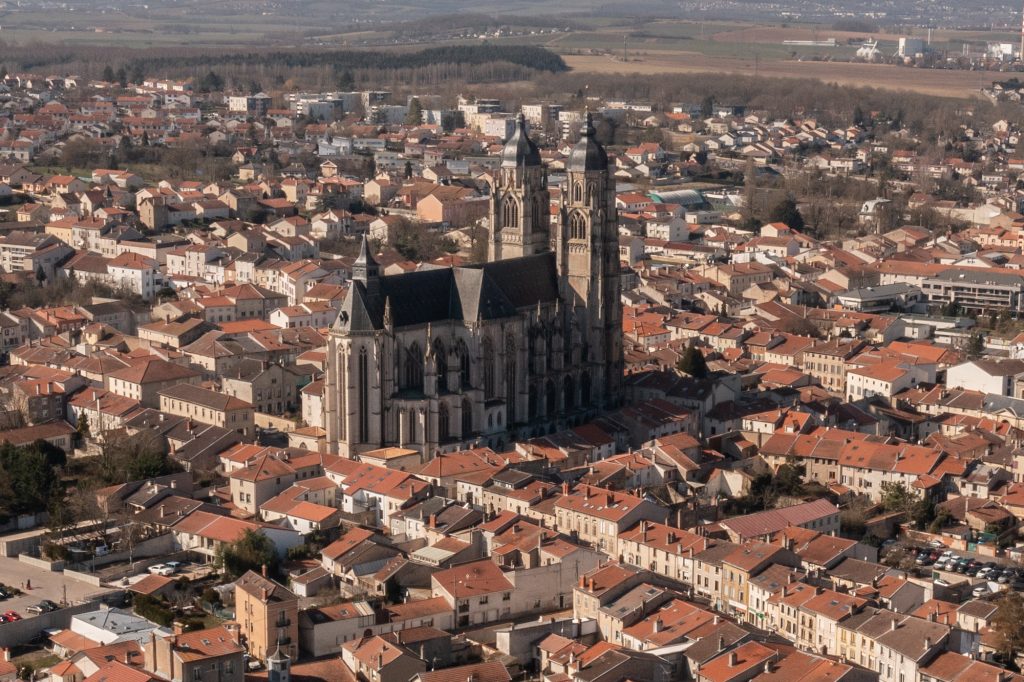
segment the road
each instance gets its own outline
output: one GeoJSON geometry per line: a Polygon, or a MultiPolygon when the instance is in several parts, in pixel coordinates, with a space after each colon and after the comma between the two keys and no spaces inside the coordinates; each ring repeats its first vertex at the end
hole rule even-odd
{"type": "Polygon", "coordinates": [[[71,604],[83,601],[87,598],[110,590],[92,585],[66,576],[62,573],[49,572],[32,565],[18,561],[16,558],[0,557],[0,581],[9,586],[21,589],[26,593],[0,602],[0,611],[4,612],[13,610],[25,618],[32,616],[26,611],[27,607],[47,599],[59,604],[66,598],[71,604]],[[31,581],[31,589],[26,588],[31,581]]]}

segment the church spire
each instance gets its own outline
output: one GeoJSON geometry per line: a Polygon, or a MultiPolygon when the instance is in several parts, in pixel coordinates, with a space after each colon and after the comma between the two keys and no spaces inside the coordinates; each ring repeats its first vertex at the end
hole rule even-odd
{"type": "Polygon", "coordinates": [[[370,253],[369,241],[365,233],[363,236],[359,255],[353,265],[352,274],[353,281],[361,282],[369,293],[376,293],[379,285],[380,269],[379,265],[370,253]]]}

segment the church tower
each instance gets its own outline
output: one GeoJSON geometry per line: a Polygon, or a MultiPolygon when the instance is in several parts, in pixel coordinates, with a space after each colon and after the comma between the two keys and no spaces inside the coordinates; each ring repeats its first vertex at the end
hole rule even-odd
{"type": "Polygon", "coordinates": [[[546,170],[542,163],[538,147],[527,135],[525,118],[521,112],[516,119],[516,128],[502,151],[501,162],[491,196],[488,262],[531,255],[548,250],[550,217],[546,170]]]}
{"type": "Polygon", "coordinates": [[[603,373],[602,381],[596,382],[603,394],[595,396],[605,408],[615,405],[620,400],[623,362],[617,217],[614,182],[610,175],[606,151],[596,139],[591,115],[588,113],[579,139],[566,162],[567,179],[562,188],[558,225],[551,247],[555,250],[562,299],[571,318],[567,323],[579,340],[581,352],[586,354],[580,361],[603,373]]]}

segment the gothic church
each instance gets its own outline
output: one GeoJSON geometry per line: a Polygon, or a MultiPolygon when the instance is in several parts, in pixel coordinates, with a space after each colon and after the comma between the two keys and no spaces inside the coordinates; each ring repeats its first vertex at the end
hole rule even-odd
{"type": "Polygon", "coordinates": [[[488,263],[465,267],[429,268],[393,276],[382,275],[364,240],[342,311],[329,336],[324,408],[328,442],[334,453],[349,456],[386,446],[419,450],[424,460],[443,452],[484,445],[501,449],[516,441],[578,424],[620,401],[623,364],[620,283],[615,192],[606,152],[596,140],[590,116],[568,159],[557,214],[553,217],[546,170],[521,114],[514,133],[505,145],[491,196],[488,263]]]}

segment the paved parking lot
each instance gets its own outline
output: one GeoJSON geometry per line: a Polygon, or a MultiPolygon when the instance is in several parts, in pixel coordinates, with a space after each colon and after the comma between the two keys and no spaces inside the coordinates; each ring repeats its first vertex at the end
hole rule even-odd
{"type": "Polygon", "coordinates": [[[19,561],[15,558],[0,557],[0,582],[22,590],[26,593],[0,602],[0,613],[12,610],[18,613],[24,618],[32,616],[26,611],[27,607],[47,599],[59,604],[66,598],[69,603],[76,603],[98,594],[111,591],[106,588],[98,587],[66,576],[62,573],[53,573],[19,561]],[[32,589],[27,589],[27,584],[30,580],[32,589]]]}

